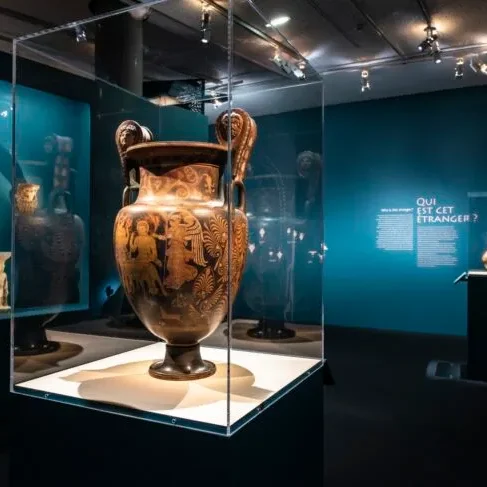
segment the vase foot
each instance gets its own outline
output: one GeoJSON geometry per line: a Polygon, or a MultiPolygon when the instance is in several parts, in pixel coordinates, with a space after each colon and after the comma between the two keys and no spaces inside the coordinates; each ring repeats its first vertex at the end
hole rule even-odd
{"type": "Polygon", "coordinates": [[[202,359],[200,353],[200,346],[199,344],[192,346],[176,346],[166,345],[166,355],[164,360],[155,362],[150,366],[149,371],[150,376],[159,379],[177,381],[195,380],[205,378],[213,375],[216,371],[216,366],[211,362],[202,359]]]}

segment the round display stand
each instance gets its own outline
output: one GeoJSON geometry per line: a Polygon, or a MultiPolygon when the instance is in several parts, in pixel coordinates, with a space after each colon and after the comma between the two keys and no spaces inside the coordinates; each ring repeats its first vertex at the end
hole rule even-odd
{"type": "Polygon", "coordinates": [[[14,346],[14,356],[28,356],[41,355],[55,352],[60,349],[60,343],[56,342],[48,341],[44,343],[33,344],[21,346],[14,346]]]}
{"type": "Polygon", "coordinates": [[[287,339],[294,338],[296,334],[294,330],[286,328],[284,321],[278,320],[261,319],[258,323],[257,326],[247,331],[247,335],[252,338],[258,339],[275,340],[287,339]]]}
{"type": "Polygon", "coordinates": [[[43,323],[45,323],[50,320],[41,320],[38,316],[19,318],[15,320],[14,335],[14,356],[27,356],[47,354],[59,350],[60,346],[58,342],[48,340],[43,323]]]}

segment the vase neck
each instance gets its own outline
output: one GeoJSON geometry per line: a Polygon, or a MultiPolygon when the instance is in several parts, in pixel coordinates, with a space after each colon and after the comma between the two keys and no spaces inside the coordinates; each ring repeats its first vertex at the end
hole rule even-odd
{"type": "Polygon", "coordinates": [[[137,202],[147,204],[170,203],[186,201],[191,203],[196,202],[206,202],[218,199],[219,179],[219,168],[216,166],[200,163],[168,168],[158,166],[154,166],[146,168],[140,167],[140,187],[137,202]]]}

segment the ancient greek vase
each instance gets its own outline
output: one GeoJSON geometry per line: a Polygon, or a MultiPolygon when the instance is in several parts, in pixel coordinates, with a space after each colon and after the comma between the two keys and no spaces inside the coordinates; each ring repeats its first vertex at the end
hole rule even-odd
{"type": "Polygon", "coordinates": [[[15,237],[17,257],[18,283],[18,290],[15,304],[17,308],[40,307],[79,303],[79,273],[78,264],[84,239],[84,226],[81,218],[73,213],[70,193],[64,190],[53,190],[49,196],[48,208],[38,209],[37,193],[40,185],[22,183],[18,185],[16,196],[16,214],[15,237]]]}
{"type": "Polygon", "coordinates": [[[81,218],[73,213],[70,193],[64,190],[52,190],[46,209],[39,209],[38,193],[40,186],[36,184],[21,183],[16,186],[15,199],[16,208],[15,215],[15,253],[16,257],[15,272],[15,306],[17,310],[37,309],[35,316],[21,316],[15,318],[15,355],[29,355],[53,352],[59,345],[48,341],[44,327],[58,315],[64,305],[78,303],[80,298],[79,289],[80,274],[78,265],[84,240],[84,226],[81,218]]]}
{"type": "Polygon", "coordinates": [[[151,132],[133,121],[123,122],[117,130],[116,141],[121,157],[126,187],[124,193],[124,206],[117,215],[114,227],[114,248],[116,261],[122,284],[130,304],[146,328],[157,337],[166,341],[166,354],[164,359],[151,365],[149,372],[152,377],[170,380],[191,380],[211,376],[216,369],[214,364],[201,358],[199,342],[215,331],[224,318],[238,290],[246,260],[248,234],[243,181],[247,164],[256,138],[256,124],[244,110],[234,109],[230,120],[232,159],[232,187],[238,191],[238,203],[230,215],[225,199],[223,179],[228,153],[227,137],[229,118],[227,113],[221,114],[216,123],[216,133],[219,144],[188,142],[150,142],[151,132]],[[134,181],[140,185],[136,202],[128,204],[131,185],[134,181]]]}

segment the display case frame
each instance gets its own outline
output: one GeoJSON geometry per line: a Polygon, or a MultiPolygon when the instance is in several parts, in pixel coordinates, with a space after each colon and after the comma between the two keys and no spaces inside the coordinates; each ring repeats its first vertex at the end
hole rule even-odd
{"type": "MultiPolygon", "coordinates": [[[[56,270],[34,277],[22,266],[28,262],[30,270],[39,268],[39,258],[23,250],[24,228],[48,227],[52,235],[59,232],[45,214],[34,214],[37,221],[18,215],[21,209],[12,204],[11,303],[11,389],[14,393],[226,436],[230,436],[319,371],[323,365],[322,267],[324,255],[321,185],[322,169],[323,93],[320,76],[307,66],[308,83],[319,96],[311,146],[306,138],[275,155],[273,127],[263,120],[261,135],[257,122],[258,153],[272,163],[253,176],[254,191],[247,190],[247,201],[259,194],[279,194],[266,211],[262,202],[254,204],[254,212],[245,212],[242,193],[244,167],[237,164],[250,156],[253,146],[253,105],[234,123],[241,101],[285,91],[287,97],[304,86],[291,78],[252,83],[242,90],[234,88],[235,46],[233,1],[221,19],[214,13],[212,34],[223,39],[226,89],[215,94],[215,82],[208,82],[209,90],[193,96],[189,103],[204,105],[227,98],[215,127],[203,135],[200,143],[210,145],[213,137],[226,155],[219,174],[222,215],[206,221],[191,218],[180,210],[172,210],[173,219],[150,223],[146,234],[132,221],[126,246],[142,278],[145,291],[151,294],[149,281],[159,282],[162,294],[191,282],[196,301],[180,306],[185,312],[199,305],[199,324],[207,311],[208,298],[222,292],[214,307],[220,306],[219,329],[205,339],[202,349],[203,359],[216,362],[217,374],[194,381],[172,381],[166,391],[147,370],[152,359],[163,356],[168,346],[137,330],[128,329],[121,312],[101,331],[93,324],[115,301],[122,281],[129,287],[139,278],[102,270],[112,245],[110,229],[122,198],[122,189],[141,193],[144,157],[128,146],[121,155],[122,165],[136,162],[135,173],[127,170],[122,184],[121,174],[112,175],[116,163],[104,166],[104,159],[115,160],[115,131],[123,120],[133,120],[153,131],[156,140],[181,141],[193,136],[203,119],[189,112],[187,99],[162,99],[156,106],[153,95],[133,94],[134,72],[118,64],[119,78],[114,77],[106,57],[114,40],[103,39],[108,45],[87,56],[95,71],[90,74],[68,48],[64,57],[53,54],[63,41],[79,48],[92,28],[95,34],[131,27],[116,25],[116,19],[142,20],[133,14],[152,7],[175,16],[173,3],[160,0],[100,14],[92,18],[14,40],[13,55],[12,128],[12,192],[19,190],[36,199],[35,180],[22,174],[28,122],[25,113],[38,113],[26,93],[37,84],[28,68],[28,58],[34,58],[69,73],[71,87],[55,86],[56,97],[78,98],[87,77],[92,110],[74,103],[68,110],[86,130],[89,138],[82,154],[78,153],[79,140],[54,139],[59,149],[65,143],[70,150],[59,150],[52,162],[53,187],[65,184],[55,176],[69,166],[62,154],[73,153],[83,178],[77,177],[75,202],[90,194],[89,199],[78,207],[86,213],[70,212],[69,203],[62,210],[70,216],[69,232],[61,234],[61,247],[69,241],[74,246],[63,255],[77,254],[76,263],[66,264],[48,310],[41,308],[43,281],[48,289],[56,270]],[[255,281],[238,275],[251,247],[268,260],[251,264],[259,280],[259,309],[249,322],[233,300],[238,288],[253,289],[255,281]],[[311,324],[298,325],[303,321],[292,305],[302,280],[315,289],[313,300],[301,306],[313,309],[311,324]],[[239,236],[234,219],[238,210],[257,234],[257,242],[250,241],[234,256],[239,236]],[[274,235],[285,235],[285,242],[275,244],[258,235],[264,225],[275,225],[274,235]],[[154,274],[156,258],[144,263],[138,255],[156,253],[167,272],[154,274]],[[284,211],[281,204],[304,190],[299,217],[296,202],[284,211]],[[297,254],[303,266],[314,266],[308,275],[294,276],[297,254]],[[69,277],[76,274],[77,297],[66,296],[69,277]],[[285,281],[284,292],[272,290],[272,281],[285,281]],[[176,111],[182,131],[178,135],[171,124],[176,111]],[[288,160],[288,175],[281,172],[279,158],[288,160]],[[121,324],[124,329],[113,337],[106,331],[121,324]],[[99,73],[98,51],[107,64],[99,73]],[[177,225],[186,232],[179,242],[176,237],[177,225]],[[117,189],[119,201],[109,201],[114,193],[107,186],[117,189]],[[21,294],[34,282],[34,288],[25,299],[21,294]],[[310,200],[315,213],[304,213],[310,200]],[[294,223],[310,229],[303,232],[293,227],[294,223]],[[197,245],[204,245],[203,255],[197,255],[197,245]],[[262,181],[271,181],[270,189],[262,188],[262,181]],[[143,249],[144,235],[152,250],[143,249]],[[22,304],[20,298],[34,302],[34,306],[22,304]],[[206,388],[208,398],[201,400],[201,390],[206,388]],[[171,268],[174,256],[183,258],[171,268]],[[183,269],[179,278],[169,277],[183,269]],[[275,270],[282,260],[287,266],[275,270]],[[97,297],[106,292],[102,304],[97,297]],[[309,249],[300,243],[310,241],[309,249]]],[[[27,235],[31,247],[41,248],[45,241],[34,242],[41,230],[27,235]]],[[[60,194],[50,190],[44,200],[51,201],[52,214],[60,215],[52,196],[60,194]]],[[[269,18],[249,2],[264,27],[269,18]]],[[[152,301],[136,310],[139,317],[145,314],[152,301]]],[[[133,62],[140,53],[130,51],[125,53],[133,62]]],[[[128,300],[134,304],[143,299],[136,296],[128,300]]],[[[199,6],[190,15],[199,17],[199,6]]],[[[207,175],[198,175],[204,185],[207,175]]],[[[173,294],[173,300],[187,297],[173,294]]],[[[63,259],[62,251],[53,260],[63,259]]],[[[159,157],[152,151],[147,158],[159,157]]],[[[273,38],[283,36],[276,30],[273,38]]]]}

